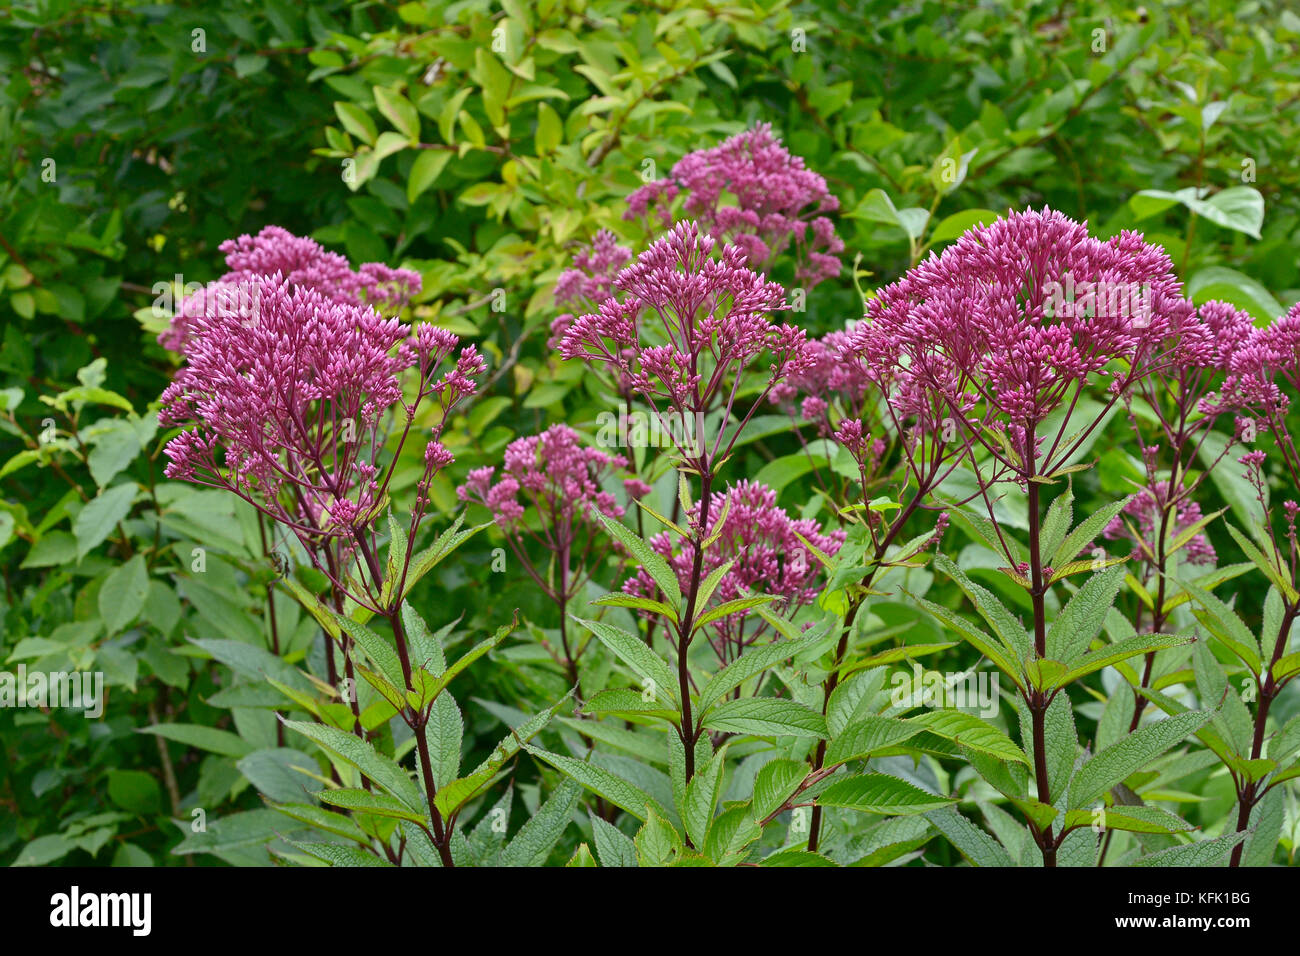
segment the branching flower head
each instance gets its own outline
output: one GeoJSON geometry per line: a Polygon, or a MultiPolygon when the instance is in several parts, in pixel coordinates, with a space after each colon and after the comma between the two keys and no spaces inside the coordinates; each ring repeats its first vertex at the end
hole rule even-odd
{"type": "Polygon", "coordinates": [[[279,226],[265,226],[256,236],[245,235],[223,242],[219,248],[226,255],[227,273],[197,292],[181,299],[169,327],[159,337],[160,345],[180,353],[197,318],[219,312],[238,314],[246,318],[259,307],[262,283],[276,275],[292,287],[316,291],[328,301],[345,305],[370,305],[383,312],[399,312],[421,288],[420,274],[404,269],[394,269],[380,262],[365,263],[355,272],[344,256],[325,250],[313,239],[295,236],[279,226]]]}
{"type": "MultiPolygon", "coordinates": [[[[581,436],[567,425],[555,424],[540,434],[518,438],[506,448],[500,476],[494,481],[496,468],[489,466],[473,470],[457,491],[461,500],[480,503],[490,510],[525,569],[554,602],[566,601],[578,593],[590,575],[589,560],[593,546],[603,532],[596,517],[596,511],[615,519],[623,516],[625,509],[605,486],[610,478],[627,464],[625,457],[582,444],[581,436]],[[524,545],[532,539],[559,568],[557,579],[549,580],[535,567],[524,545]]],[[[623,483],[630,498],[645,493],[637,484],[623,483]]]]}
{"type": "Polygon", "coordinates": [[[275,275],[263,283],[260,309],[253,319],[222,314],[200,315],[184,345],[184,364],[162,396],[161,423],[186,427],[166,445],[167,476],[229,489],[293,531],[311,554],[324,539],[353,537],[375,517],[383,502],[392,472],[381,459],[386,415],[400,410],[404,444],[421,403],[436,404],[412,532],[426,503],[429,480],[453,458],[439,440],[449,413],[477,388],[473,378],[486,368],[472,345],[465,348],[442,377],[439,370],[459,345],[456,335],[425,325],[411,329],[395,319],[384,319],[371,308],[334,301],[275,275]],[[404,401],[401,377],[414,368],[420,376],[413,401],[404,401]]]}
{"type": "MultiPolygon", "coordinates": [[[[869,364],[896,372],[898,388],[893,400],[904,414],[936,417],[944,408],[1011,471],[1022,478],[1046,472],[1069,455],[1080,438],[1079,425],[1069,423],[1081,392],[1103,384],[1111,403],[1162,360],[1159,346],[1192,315],[1166,253],[1129,231],[1105,241],[1088,236],[1086,227],[1050,210],[1015,213],[988,226],[970,230],[940,255],[933,254],[869,303],[867,320],[860,324],[860,348],[869,364]],[[1042,424],[1061,408],[1065,411],[1051,436],[1043,433],[1042,424]],[[1005,435],[1006,443],[988,438],[989,433],[1005,435]]],[[[928,425],[940,427],[942,416],[928,425]]]]}
{"type": "MultiPolygon", "coordinates": [[[[1108,523],[1103,533],[1106,538],[1131,541],[1138,547],[1135,556],[1150,563],[1161,553],[1156,539],[1162,516],[1167,510],[1174,513],[1173,527],[1167,530],[1168,535],[1175,537],[1200,522],[1203,516],[1199,504],[1177,492],[1177,500],[1171,497],[1168,481],[1141,490],[1129,499],[1122,512],[1108,523]]],[[[1191,537],[1184,547],[1187,563],[1195,565],[1214,565],[1217,559],[1215,549],[1203,532],[1198,532],[1191,537]]]]}
{"type": "MultiPolygon", "coordinates": [[[[607,229],[599,230],[590,245],[583,247],[574,255],[572,267],[564,271],[556,282],[554,296],[556,304],[581,312],[594,312],[605,301],[614,295],[614,279],[618,271],[626,265],[633,256],[629,247],[619,245],[617,237],[607,229]]],[[[575,319],[574,311],[561,314],[553,321],[551,327],[552,338],[548,343],[548,348],[557,348],[565,332],[575,319]]]]}
{"type": "MultiPolygon", "coordinates": [[[[702,522],[700,502],[693,504],[688,517],[697,538],[707,541],[718,535],[704,550],[702,566],[705,576],[732,561],[710,599],[708,608],[757,593],[777,597],[774,608],[782,614],[815,600],[821,564],[801,538],[826,555],[836,554],[846,538],[842,530],[823,532],[812,519],[795,519],[777,505],[775,491],[758,482],[744,481],[728,487],[724,495],[715,495],[709,505],[707,521],[702,522]]],[[[761,618],[739,610],[710,624],[715,649],[724,662],[732,659],[766,630],[761,618]]],[[[690,583],[697,544],[666,531],[650,539],[651,546],[668,561],[684,590],[690,583]]],[[[647,597],[656,596],[656,585],[643,568],[625,583],[624,592],[647,597]]]]}
{"type": "Polygon", "coordinates": [[[806,167],[802,158],[790,154],[765,122],[714,147],[686,154],[672,169],[670,176],[645,185],[629,196],[626,218],[649,217],[655,204],[663,229],[671,225],[671,202],[681,194],[683,214],[698,221],[713,238],[739,245],[756,268],[768,268],[792,243],[797,249],[796,279],[811,286],[839,274],[843,245],[826,213],[838,210],[838,200],[829,192],[824,178],[806,167]]]}
{"type": "MultiPolygon", "coordinates": [[[[630,382],[630,392],[649,400],[659,415],[665,403],[674,414],[695,420],[720,406],[728,417],[737,398],[742,373],[766,351],[773,353],[768,379],[760,397],[804,365],[804,331],[791,325],[774,325],[767,315],[786,306],[783,288],[747,268],[742,250],[727,245],[714,257],[715,242],[691,222],[679,223],[613,279],[617,295],[605,300],[597,311],[579,317],[563,334],[559,348],[564,359],[582,359],[595,367],[606,367],[630,382]]],[[[726,454],[721,430],[710,458],[726,454]]],[[[698,460],[706,453],[678,446],[684,456],[698,460]]]]}

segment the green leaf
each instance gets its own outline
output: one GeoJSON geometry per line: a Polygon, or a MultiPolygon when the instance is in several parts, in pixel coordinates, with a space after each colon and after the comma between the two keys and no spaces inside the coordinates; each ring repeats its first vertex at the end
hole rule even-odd
{"type": "Polygon", "coordinates": [[[1100,825],[1109,830],[1122,830],[1131,832],[1169,834],[1192,830],[1193,826],[1171,812],[1157,807],[1118,805],[1105,808],[1103,815],[1091,809],[1078,809],[1069,811],[1062,822],[1066,828],[1100,825]]]}
{"type": "Polygon", "coordinates": [[[1002,761],[1014,761],[1029,766],[1030,762],[1022,749],[1015,744],[1005,733],[976,715],[954,710],[933,710],[908,719],[905,723],[914,727],[917,732],[923,729],[966,748],[988,754],[1002,761]]]}
{"type": "Polygon", "coordinates": [[[921,732],[922,726],[896,718],[873,715],[867,715],[852,722],[838,735],[834,738],[826,750],[824,767],[836,767],[851,760],[866,759],[878,752],[892,748],[921,732]]]}
{"type": "Polygon", "coordinates": [[[1106,504],[1090,514],[1071,531],[1046,563],[1052,567],[1060,567],[1074,561],[1082,551],[1098,537],[1110,521],[1121,512],[1132,496],[1106,504]]]}
{"type": "Polygon", "coordinates": [[[414,811],[396,798],[384,793],[369,791],[357,788],[339,788],[321,791],[315,795],[323,802],[352,811],[408,820],[417,823],[426,824],[425,815],[414,811]]]}
{"type": "Polygon", "coordinates": [[[143,608],[149,589],[148,573],[143,555],[137,554],[123,564],[111,571],[104,581],[97,598],[98,607],[105,626],[107,637],[116,634],[135,619],[143,608]]]}
{"type": "Polygon", "coordinates": [[[380,754],[370,743],[342,730],[321,724],[286,720],[284,726],[305,736],[317,743],[322,749],[358,770],[400,801],[410,810],[418,812],[423,804],[420,792],[406,771],[389,758],[380,754]]]}
{"type": "Polygon", "coordinates": [[[620,522],[597,511],[596,516],[610,533],[622,543],[651,577],[667,599],[667,603],[675,607],[681,605],[682,597],[676,575],[663,557],[651,549],[649,545],[620,522]]]}
{"type": "Polygon", "coordinates": [[[947,555],[941,553],[936,556],[934,564],[957,584],[971,601],[1005,647],[1014,653],[1019,660],[1028,656],[1031,647],[1028,635],[1021,621],[991,592],[972,581],[947,555]]]}
{"type": "Polygon", "coordinates": [[[798,653],[811,643],[806,637],[796,640],[779,641],[752,648],[712,676],[699,695],[699,712],[705,712],[730,692],[745,682],[798,653]]]}
{"type": "Polygon", "coordinates": [[[214,728],[193,724],[169,723],[140,728],[140,732],[151,733],[177,742],[189,747],[208,751],[226,756],[243,757],[255,750],[253,746],[235,734],[214,728]]]}
{"type": "Polygon", "coordinates": [[[899,778],[884,774],[875,773],[847,777],[829,786],[816,800],[819,805],[885,815],[921,814],[952,805],[955,801],[933,795],[899,778]]]}
{"type": "Polygon", "coordinates": [[[975,866],[984,867],[1012,867],[1015,863],[1007,852],[994,838],[971,822],[951,807],[926,813],[925,818],[937,828],[961,854],[975,866]]]}
{"type": "Polygon", "coordinates": [[[1153,723],[1147,724],[1098,752],[1081,767],[1072,784],[1070,798],[1073,807],[1082,807],[1090,805],[1107,792],[1207,723],[1214,714],[1208,711],[1190,711],[1153,723]]]}
{"type": "Polygon", "coordinates": [[[1163,850],[1138,859],[1130,865],[1141,867],[1210,867],[1218,865],[1228,857],[1235,845],[1245,838],[1246,832],[1229,834],[1163,850]]]}
{"type": "Polygon", "coordinates": [[[447,165],[452,155],[451,150],[431,149],[420,150],[410,170],[407,186],[407,201],[412,204],[433,185],[447,165]]]}
{"type": "Polygon", "coordinates": [[[1208,630],[1246,665],[1254,675],[1260,675],[1261,665],[1259,648],[1254,636],[1238,615],[1214,594],[1188,582],[1179,582],[1183,587],[1201,607],[1194,610],[1194,614],[1208,630]]]}
{"type": "Polygon", "coordinates": [[[533,867],[543,865],[569,824],[582,792],[581,786],[573,780],[564,780],[541,807],[530,818],[502,851],[501,865],[511,867],[533,867]]]}
{"type": "Polygon", "coordinates": [[[1079,655],[1086,651],[1099,632],[1125,578],[1125,568],[1118,566],[1092,575],[1070,599],[1054,620],[1048,631],[1046,643],[1047,657],[1059,660],[1069,664],[1079,655]]]}
{"type": "Polygon", "coordinates": [[[786,759],[776,759],[764,764],[755,777],[751,804],[752,818],[760,822],[778,811],[796,791],[808,774],[808,765],[802,761],[786,759]]]}
{"type": "Polygon", "coordinates": [[[596,606],[608,606],[629,608],[648,611],[666,616],[675,623],[678,619],[677,610],[662,602],[620,592],[612,592],[590,603],[596,606]]]}
{"type": "Polygon", "coordinates": [[[111,770],[108,776],[107,791],[109,798],[114,804],[131,813],[141,816],[149,816],[158,812],[161,802],[161,792],[158,782],[148,773],[132,770],[111,770]]]}
{"type": "Polygon", "coordinates": [[[382,115],[412,143],[419,143],[420,123],[418,112],[413,104],[403,95],[387,88],[376,86],[372,89],[376,104],[382,115]]]}
{"type": "Polygon", "coordinates": [[[355,103],[340,101],[335,101],[334,108],[336,113],[344,128],[351,134],[367,144],[373,144],[378,134],[374,121],[364,109],[355,103]]]}
{"type": "Polygon", "coordinates": [[[703,847],[722,788],[722,782],[727,746],[724,744],[705,767],[699,769],[687,784],[684,804],[681,815],[686,831],[695,846],[703,847]]]}
{"type": "Polygon", "coordinates": [[[1064,686],[1082,677],[1115,663],[1146,653],[1190,643],[1191,638],[1174,635],[1153,634],[1145,633],[1124,640],[1086,655],[1077,661],[1059,680],[1057,686],[1064,686]]]}
{"type": "Polygon", "coordinates": [[[909,594],[921,607],[937,618],[978,650],[1013,681],[1019,687],[1024,685],[1024,678],[1020,668],[995,641],[982,631],[949,609],[921,597],[909,594]]]}
{"type": "MultiPolygon", "coordinates": [[[[650,813],[660,813],[662,809],[653,798],[629,782],[598,766],[574,758],[552,753],[530,745],[525,745],[525,749],[535,757],[550,765],[597,795],[642,821],[646,821],[650,813]]],[[[666,811],[661,814],[666,817],[666,811]]]]}
{"type": "Polygon", "coordinates": [[[667,662],[637,637],[618,627],[601,621],[590,621],[572,616],[573,620],[589,630],[613,653],[641,677],[653,682],[653,692],[656,699],[661,691],[666,692],[670,700],[677,704],[676,676],[667,662]]]}
{"type": "Polygon", "coordinates": [[[616,827],[592,813],[589,817],[597,856],[602,867],[636,867],[638,863],[637,847],[633,840],[616,827]]]}
{"type": "Polygon", "coordinates": [[[774,698],[749,698],[726,702],[708,713],[703,721],[704,726],[713,730],[762,736],[789,736],[823,738],[827,736],[825,718],[819,713],[797,702],[774,698]]]}
{"type": "Polygon", "coordinates": [[[125,482],[104,491],[85,505],[79,513],[73,523],[73,531],[77,544],[76,556],[78,561],[105,540],[121,520],[128,514],[139,488],[134,482],[125,482]]]}

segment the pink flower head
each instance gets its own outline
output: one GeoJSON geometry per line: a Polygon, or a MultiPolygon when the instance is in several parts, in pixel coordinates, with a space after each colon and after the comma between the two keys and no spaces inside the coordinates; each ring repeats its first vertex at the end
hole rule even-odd
{"type": "Polygon", "coordinates": [[[766,350],[774,355],[765,393],[803,366],[803,331],[791,325],[773,325],[767,314],[786,307],[783,288],[747,268],[743,252],[735,246],[724,246],[719,256],[713,256],[715,243],[692,222],[682,222],[658,240],[613,279],[617,295],[603,301],[597,311],[579,317],[564,332],[559,346],[562,357],[610,368],[630,383],[630,391],[652,401],[665,400],[678,415],[698,417],[723,400],[730,413],[740,374],[766,350]]]}
{"type": "Polygon", "coordinates": [[[854,329],[858,351],[883,380],[892,376],[897,385],[890,399],[898,413],[915,418],[925,428],[939,428],[948,417],[969,426],[996,456],[998,443],[983,440],[983,429],[992,428],[1006,433],[1015,452],[1005,464],[1021,476],[1036,473],[1071,452],[1063,436],[1077,432],[1064,417],[1053,440],[1038,428],[1058,407],[1073,410],[1068,398],[1077,391],[1102,383],[1113,400],[1164,358],[1159,346],[1192,315],[1166,253],[1129,231],[1105,241],[1089,237],[1086,227],[1048,209],[1010,214],[988,226],[972,229],[944,251],[925,260],[869,302],[867,318],[854,329]]]}
{"type": "Polygon", "coordinates": [[[245,235],[223,242],[219,248],[225,254],[228,273],[195,294],[181,299],[169,328],[159,335],[159,343],[170,350],[180,352],[197,317],[218,310],[229,311],[232,297],[240,310],[247,315],[249,301],[256,302],[261,284],[277,275],[292,287],[315,291],[327,300],[338,304],[358,306],[367,304],[387,312],[398,312],[422,286],[419,274],[407,269],[395,269],[381,263],[365,263],[355,273],[345,257],[325,250],[312,239],[293,235],[283,228],[273,225],[264,227],[256,236],[245,235]]]}
{"type": "MultiPolygon", "coordinates": [[[[1170,506],[1168,481],[1156,484],[1155,489],[1143,488],[1124,505],[1123,514],[1136,521],[1137,538],[1122,517],[1118,515],[1108,523],[1102,534],[1108,539],[1127,539],[1145,547],[1140,555],[1155,555],[1158,550],[1158,529],[1162,513],[1170,506]]],[[[1201,506],[1184,494],[1174,507],[1173,527],[1165,531],[1170,538],[1175,537],[1202,519],[1201,506]]],[[[1196,565],[1213,565],[1217,559],[1215,550],[1204,533],[1196,533],[1185,546],[1188,563],[1196,565]]]]}
{"type": "MultiPolygon", "coordinates": [[[[396,319],[383,319],[372,307],[336,301],[275,274],[262,282],[258,314],[249,317],[221,312],[199,314],[182,348],[185,362],[161,397],[160,422],[187,428],[166,446],[167,476],[230,489],[297,533],[304,544],[352,534],[352,526],[373,519],[391,475],[381,477],[382,421],[400,403],[408,424],[422,400],[437,391],[433,380],[440,363],[456,345],[455,340],[416,329],[412,345],[409,329],[396,319]],[[418,366],[420,379],[414,402],[404,402],[401,375],[418,366]]],[[[420,488],[425,489],[433,472],[449,464],[452,456],[437,439],[452,407],[474,387],[460,382],[455,396],[443,396],[441,421],[434,427],[420,488]]]]}
{"type": "Polygon", "coordinates": [[[629,196],[626,218],[649,217],[651,205],[659,205],[659,216],[665,229],[671,224],[670,202],[682,194],[684,215],[695,219],[715,240],[737,244],[756,268],[766,268],[793,243],[797,251],[796,279],[811,286],[839,274],[843,245],[826,213],[837,211],[839,202],[829,191],[824,178],[806,168],[803,158],[791,155],[764,122],[715,146],[687,154],[674,166],[669,177],[645,185],[629,196]]]}
{"type": "MultiPolygon", "coordinates": [[[[706,575],[730,561],[735,562],[722,578],[710,600],[710,607],[755,593],[776,596],[775,606],[780,612],[813,602],[818,592],[817,581],[823,567],[800,539],[800,534],[818,550],[831,556],[838,552],[846,537],[840,529],[823,533],[814,520],[793,518],[776,504],[776,492],[761,483],[746,481],[728,487],[725,494],[712,497],[704,538],[720,535],[704,552],[701,573],[706,575]]],[[[762,633],[742,611],[713,622],[714,647],[726,661],[762,633]]],[[[666,530],[651,539],[651,546],[669,562],[684,590],[690,585],[696,545],[693,540],[682,541],[666,530]]],[[[643,568],[624,584],[624,592],[654,598],[657,585],[643,568]]],[[[688,515],[691,526],[700,526],[700,503],[696,501],[688,515]]]]}
{"type": "MultiPolygon", "coordinates": [[[[632,257],[631,249],[618,244],[617,237],[607,229],[599,230],[590,245],[582,248],[574,255],[573,266],[561,274],[554,289],[554,297],[557,304],[587,312],[594,311],[614,294],[613,282],[618,270],[625,266],[632,257]]],[[[548,348],[558,348],[565,332],[576,318],[572,312],[566,312],[555,319],[551,326],[552,337],[548,342],[548,348]]]]}
{"type": "Polygon", "coordinates": [[[475,469],[457,491],[462,500],[480,502],[494,512],[497,523],[505,529],[512,529],[524,519],[529,505],[533,508],[551,547],[556,550],[571,539],[574,521],[594,521],[590,514],[592,507],[611,517],[621,517],[625,511],[600,484],[607,474],[626,466],[626,458],[583,445],[577,432],[565,425],[555,424],[540,434],[516,439],[506,448],[500,481],[492,485],[493,468],[475,469]]]}

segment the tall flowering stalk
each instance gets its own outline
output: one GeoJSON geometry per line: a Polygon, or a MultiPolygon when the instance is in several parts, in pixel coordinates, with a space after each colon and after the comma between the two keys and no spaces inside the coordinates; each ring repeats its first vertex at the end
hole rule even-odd
{"type": "MultiPolygon", "coordinates": [[[[489,466],[472,470],[457,492],[461,500],[477,502],[491,510],[509,545],[528,575],[559,611],[559,629],[562,655],[559,659],[572,686],[583,696],[578,670],[582,649],[571,644],[568,628],[569,604],[585,589],[600,555],[592,553],[604,539],[593,511],[620,519],[626,510],[603,484],[627,463],[624,457],[582,445],[580,435],[568,426],[556,424],[540,434],[517,439],[506,448],[500,477],[494,482],[495,467],[489,466]],[[542,568],[535,563],[530,552],[530,543],[550,558],[542,568]]],[[[642,482],[626,479],[623,487],[629,499],[646,493],[642,482]]]]}
{"type": "MultiPolygon", "coordinates": [[[[1053,569],[1044,550],[1042,487],[1072,470],[1071,459],[1137,382],[1171,360],[1162,346],[1189,321],[1192,312],[1165,252],[1127,231],[1109,240],[1090,238],[1085,227],[1049,210],[1013,214],[986,227],[975,229],[880,292],[867,351],[875,363],[897,370],[900,404],[945,417],[933,423],[961,443],[993,528],[991,544],[1001,550],[1009,565],[1003,571],[1029,594],[1034,628],[1024,672],[1015,675],[1029,718],[1035,784],[1040,805],[1053,806],[1048,764],[1046,714],[1062,687],[1037,662],[1049,660],[1047,595],[1054,582],[1081,569],[1074,560],[1078,553],[1057,555],[1064,565],[1053,569]],[[1001,527],[994,499],[997,485],[1008,482],[1026,492],[1028,511],[1028,561],[1001,527]],[[1082,400],[1095,395],[1101,400],[1091,407],[1082,400]]],[[[1045,865],[1055,866],[1057,850],[1070,829],[1030,823],[1045,865]]],[[[965,588],[979,603],[989,600],[969,586],[965,588]]],[[[1089,542],[1074,539],[1068,547],[1080,549],[1089,542]]]]}
{"type": "MultiPolygon", "coordinates": [[[[1170,329],[1170,337],[1160,348],[1167,361],[1156,366],[1124,395],[1129,421],[1139,445],[1146,482],[1104,529],[1106,538],[1131,541],[1151,599],[1149,632],[1160,633],[1167,624],[1171,563],[1177,550],[1185,550],[1185,560],[1192,565],[1214,565],[1217,553],[1202,530],[1213,516],[1204,516],[1194,496],[1232,447],[1232,442],[1199,472],[1193,466],[1226,408],[1217,402],[1216,393],[1228,375],[1237,352],[1253,335],[1253,320],[1248,314],[1226,303],[1211,301],[1202,305],[1178,327],[1170,329]],[[1156,442],[1150,443],[1132,403],[1137,397],[1156,424],[1156,442]]],[[[1139,687],[1149,687],[1153,674],[1156,652],[1147,654],[1139,687]]],[[[1138,694],[1129,730],[1137,729],[1149,698],[1138,694]]],[[[1142,605],[1135,626],[1141,628],[1142,605]]]]}
{"type": "MultiPolygon", "coordinates": [[[[435,803],[437,788],[429,751],[427,726],[436,696],[422,696],[425,660],[414,660],[402,615],[413,542],[427,509],[429,482],[455,459],[439,438],[452,412],[478,388],[472,378],[486,369],[472,345],[448,363],[459,344],[456,336],[426,324],[411,329],[395,319],[382,319],[371,307],[339,302],[276,274],[260,284],[257,314],[200,313],[184,342],[184,364],[162,396],[161,423],[185,428],[166,445],[167,476],[229,490],[297,537],[316,568],[328,576],[335,589],[386,620],[393,631],[397,660],[390,676],[405,684],[399,712],[416,739],[430,821],[429,837],[446,865],[452,865],[449,825],[435,803]],[[380,565],[375,525],[386,506],[396,461],[418,423],[429,432],[415,506],[404,533],[390,517],[393,539],[387,568],[380,565]],[[390,419],[397,427],[394,453],[385,455],[390,419]],[[414,372],[413,397],[404,397],[402,378],[414,372]]],[[[332,630],[342,638],[349,679],[353,674],[348,639],[369,641],[369,633],[337,614],[332,630]]],[[[365,652],[380,665],[390,652],[371,642],[365,652]]],[[[391,688],[388,677],[367,676],[380,688],[391,688]]]]}
{"type": "MultiPolygon", "coordinates": [[[[786,307],[783,287],[748,269],[742,249],[730,244],[714,256],[715,242],[692,222],[679,223],[614,278],[615,296],[605,300],[597,311],[580,317],[564,332],[559,349],[564,359],[580,359],[629,380],[631,394],[648,403],[673,440],[683,472],[695,475],[699,483],[699,517],[711,517],[716,471],[730,455],[743,428],[774,387],[804,366],[804,331],[791,325],[775,325],[767,316],[786,307]],[[740,414],[738,405],[744,373],[766,353],[771,354],[767,375],[749,409],[740,414]],[[721,416],[715,437],[704,435],[705,416],[716,411],[721,416]]],[[[705,548],[696,546],[685,591],[685,611],[677,627],[677,663],[682,712],[678,729],[686,754],[687,780],[694,774],[694,745],[702,732],[691,712],[688,654],[700,609],[697,604],[703,573],[705,548]]],[[[698,544],[707,538],[706,519],[690,522],[689,535],[698,544]]]]}
{"type": "MultiPolygon", "coordinates": [[[[1286,499],[1278,509],[1269,500],[1265,470],[1269,454],[1257,448],[1240,457],[1260,511],[1254,524],[1254,541],[1229,526],[1236,542],[1272,585],[1265,601],[1264,624],[1257,644],[1233,639],[1248,632],[1232,610],[1204,592],[1197,597],[1212,618],[1202,617],[1233,652],[1250,672],[1257,701],[1247,763],[1228,763],[1238,798],[1236,832],[1244,837],[1233,849],[1229,865],[1241,865],[1247,831],[1258,819],[1261,800],[1293,772],[1279,765],[1286,752],[1264,754],[1268,738],[1267,725],[1273,705],[1286,685],[1300,675],[1300,653],[1290,652],[1292,627],[1300,614],[1300,547],[1297,543],[1296,522],[1300,506],[1295,500],[1286,499]]],[[[1254,328],[1238,343],[1228,363],[1228,375],[1220,392],[1203,403],[1210,412],[1234,411],[1240,415],[1236,432],[1252,438],[1257,429],[1268,434],[1293,488],[1300,483],[1300,454],[1285,420],[1292,401],[1281,385],[1300,390],[1300,308],[1299,304],[1264,328],[1254,328]]]]}

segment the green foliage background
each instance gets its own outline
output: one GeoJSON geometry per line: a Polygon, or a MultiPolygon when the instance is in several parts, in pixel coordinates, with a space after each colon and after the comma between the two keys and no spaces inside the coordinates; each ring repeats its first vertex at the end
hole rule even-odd
{"type": "MultiPolygon", "coordinates": [[[[46,0],[0,10],[0,387],[0,659],[13,666],[102,669],[112,685],[105,718],[91,722],[69,712],[0,710],[0,861],[99,864],[267,863],[284,821],[261,801],[303,798],[292,751],[271,712],[283,699],[256,684],[266,661],[203,642],[236,640],[262,653],[269,569],[260,562],[256,523],[222,494],[162,480],[157,428],[148,407],[168,381],[173,359],[156,344],[158,283],[209,281],[222,272],[218,242],[273,222],[362,261],[380,260],[420,270],[425,284],[411,311],[477,342],[491,360],[491,389],[449,433],[457,468],[433,488],[439,510],[455,512],[454,478],[497,459],[510,439],[559,420],[589,430],[605,403],[592,377],[546,348],[554,282],[577,245],[605,226],[639,243],[644,237],[621,217],[627,194],[689,152],[764,121],[826,178],[842,206],[836,224],[848,247],[842,276],[813,290],[800,321],[819,334],[860,315],[863,297],[972,224],[1013,208],[1050,206],[1088,223],[1096,235],[1135,227],[1168,249],[1195,300],[1228,299],[1264,321],[1299,299],[1300,21],[1284,2],[1093,3],[777,2],[732,0],[346,3],[335,0],[112,5],[46,0]],[[207,549],[207,571],[191,573],[192,548],[207,549]],[[188,825],[199,807],[212,825],[198,835],[188,825]]],[[[558,623],[524,576],[491,575],[492,534],[483,534],[421,584],[414,599],[469,645],[518,606],[533,637],[558,623]]],[[[499,701],[556,701],[567,688],[529,640],[514,642],[462,676],[466,763],[474,765],[523,714],[499,701]]],[[[768,480],[787,508],[815,516],[818,506],[779,418],[728,468],[768,480]]],[[[1075,484],[1078,513],[1126,492],[1138,473],[1130,449],[1112,434],[1093,451],[1101,465],[1075,484]]],[[[315,622],[277,590],[284,659],[295,664],[320,653],[315,622]]],[[[1187,818],[1208,825],[1228,815],[1233,792],[1206,770],[1179,785],[1196,793],[1187,818]]],[[[521,763],[512,832],[557,786],[538,766],[521,763]]],[[[913,626],[908,641],[938,640],[939,628],[902,606],[886,613],[913,626]]],[[[1275,859],[1290,861],[1298,818],[1290,808],[1275,859]]],[[[937,840],[925,851],[930,862],[956,862],[954,850],[937,840]]],[[[572,832],[549,855],[568,861],[579,840],[572,832]]],[[[1276,705],[1282,722],[1300,710],[1292,692],[1276,705]]],[[[930,597],[955,601],[956,588],[943,581],[930,597]]],[[[1216,538],[1224,564],[1241,557],[1216,538]]],[[[1100,701],[1079,708],[1096,721],[1100,701]]]]}

